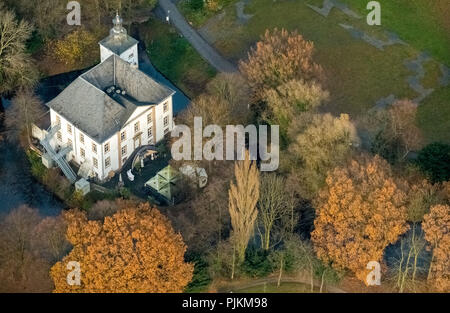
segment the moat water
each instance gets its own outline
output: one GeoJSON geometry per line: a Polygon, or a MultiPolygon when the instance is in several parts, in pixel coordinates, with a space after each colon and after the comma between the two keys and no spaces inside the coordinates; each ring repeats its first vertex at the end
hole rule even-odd
{"type": "MultiPolygon", "coordinates": [[[[26,205],[38,209],[41,215],[46,216],[58,215],[60,211],[64,208],[64,204],[55,197],[40,184],[31,174],[28,160],[22,149],[16,144],[11,143],[7,141],[3,141],[0,145],[0,215],[6,214],[13,209],[22,205],[26,205]]],[[[7,99],[3,99],[1,110],[8,107],[10,103],[7,99]]],[[[4,130],[3,120],[0,120],[0,133],[4,130]]]]}

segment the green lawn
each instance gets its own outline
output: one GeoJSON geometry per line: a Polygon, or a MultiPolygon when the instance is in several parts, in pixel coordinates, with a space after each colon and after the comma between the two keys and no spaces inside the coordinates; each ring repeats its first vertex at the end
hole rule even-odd
{"type": "MultiPolygon", "coordinates": [[[[248,50],[259,38],[267,28],[282,27],[292,30],[297,29],[305,38],[314,42],[316,49],[316,59],[323,67],[327,76],[326,87],[330,90],[331,100],[323,109],[335,113],[347,112],[354,117],[365,114],[375,103],[378,99],[394,94],[399,98],[415,98],[418,94],[409,88],[405,80],[408,76],[413,75],[403,64],[404,60],[415,58],[422,50],[420,46],[415,46],[416,42],[426,44],[419,38],[411,42],[405,38],[411,46],[396,45],[385,47],[385,51],[380,51],[361,40],[354,39],[347,30],[340,27],[339,23],[349,24],[367,32],[371,35],[381,39],[385,38],[384,29],[396,31],[403,38],[400,30],[388,28],[387,9],[382,6],[386,16],[382,21],[383,27],[368,26],[365,21],[352,18],[334,8],[326,19],[309,8],[304,3],[308,3],[322,7],[323,0],[291,1],[253,0],[245,10],[245,14],[253,14],[253,18],[245,26],[238,23],[234,6],[227,7],[225,16],[214,23],[207,22],[203,31],[207,32],[209,38],[213,38],[214,45],[221,53],[235,62],[245,57],[248,50]]],[[[419,114],[420,125],[424,130],[428,141],[441,140],[450,141],[448,134],[444,134],[450,115],[447,110],[437,111],[420,109],[419,114]],[[427,127],[427,122],[435,119],[435,123],[427,127]],[[438,129],[442,129],[442,134],[438,136],[438,129]],[[436,128],[436,139],[433,129],[436,128]]],[[[426,65],[427,73],[423,83],[427,85],[434,85],[440,75],[437,62],[433,61],[426,65]]],[[[431,107],[448,107],[449,103],[447,88],[444,88],[443,95],[430,97],[424,104],[431,107]]],[[[443,33],[435,30],[431,34],[439,33],[428,51],[444,42],[442,39],[443,33]]],[[[450,55],[450,49],[444,47],[441,56],[450,55]]],[[[434,54],[441,50],[435,49],[434,54]]]]}
{"type": "Polygon", "coordinates": [[[422,102],[418,109],[418,125],[422,130],[428,143],[439,141],[450,144],[450,87],[436,89],[431,95],[422,102]]]}
{"type": "MultiPolygon", "coordinates": [[[[198,27],[202,25],[210,18],[215,15],[215,12],[210,10],[205,6],[205,4],[203,8],[195,9],[191,6],[191,0],[180,0],[177,4],[178,9],[185,18],[190,23],[195,27],[198,27]]],[[[223,8],[228,6],[238,1],[236,0],[218,0],[219,8],[223,8]]]]}
{"type": "MultiPolygon", "coordinates": [[[[381,23],[384,28],[394,31],[403,39],[418,49],[428,51],[437,60],[450,66],[450,1],[446,0],[381,0],[381,23]]],[[[359,0],[340,0],[349,4],[357,11],[362,14],[367,14],[366,6],[367,2],[359,0]]]]}
{"type": "Polygon", "coordinates": [[[188,42],[185,38],[181,37],[172,26],[152,18],[145,25],[141,25],[140,32],[145,43],[151,60],[155,67],[190,97],[194,97],[203,91],[206,84],[209,80],[215,76],[216,70],[205,61],[188,42]]]}

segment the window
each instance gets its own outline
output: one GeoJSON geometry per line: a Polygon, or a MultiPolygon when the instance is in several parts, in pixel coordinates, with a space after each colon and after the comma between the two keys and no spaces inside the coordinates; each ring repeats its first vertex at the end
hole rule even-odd
{"type": "Polygon", "coordinates": [[[169,119],[167,115],[165,118],[164,116],[164,128],[166,125],[167,127],[169,123],[169,119]]]}
{"type": "Polygon", "coordinates": [[[123,163],[124,165],[127,160],[127,157],[124,157],[122,161],[122,165],[123,163]]]}
{"type": "Polygon", "coordinates": [[[152,122],[152,115],[150,112],[147,116],[147,124],[151,124],[152,122]]]}
{"type": "Polygon", "coordinates": [[[165,128],[164,131],[164,135],[165,135],[169,132],[169,128],[165,128]]]}
{"type": "Polygon", "coordinates": [[[168,111],[168,102],[165,102],[163,105],[163,111],[164,113],[168,111]]]}
{"type": "Polygon", "coordinates": [[[148,128],[148,133],[147,131],[148,138],[152,137],[152,128],[150,128],[152,127],[148,128]]]}
{"type": "Polygon", "coordinates": [[[56,123],[57,125],[61,124],[61,120],[59,116],[57,114],[56,116],[55,120],[56,118],[56,123]]]}
{"type": "Polygon", "coordinates": [[[80,142],[84,144],[84,135],[80,133],[80,142]]]}
{"type": "Polygon", "coordinates": [[[57,134],[57,139],[60,141],[62,141],[62,135],[60,131],[58,131],[57,134]]]}
{"type": "Polygon", "coordinates": [[[104,152],[106,153],[110,151],[110,144],[108,143],[107,142],[104,146],[104,152]]]}
{"type": "Polygon", "coordinates": [[[110,157],[107,157],[105,160],[105,168],[108,168],[110,165],[110,157]]]}
{"type": "Polygon", "coordinates": [[[72,129],[71,125],[67,124],[67,132],[70,134],[72,134],[72,129]]]}
{"type": "Polygon", "coordinates": [[[94,143],[92,143],[92,151],[95,153],[97,153],[97,145],[94,143]]]}
{"type": "Polygon", "coordinates": [[[125,131],[121,132],[120,139],[121,137],[121,141],[127,140],[126,139],[126,131],[124,130],[125,131]]]}
{"type": "Polygon", "coordinates": [[[80,148],[80,154],[82,158],[85,158],[85,150],[82,148],[80,148]]]}
{"type": "Polygon", "coordinates": [[[126,155],[127,151],[127,146],[126,145],[122,147],[121,150],[122,155],[126,155]]]}
{"type": "Polygon", "coordinates": [[[98,168],[98,161],[94,156],[93,158],[93,164],[95,168],[98,168]]]}
{"type": "Polygon", "coordinates": [[[139,130],[141,128],[139,126],[139,122],[136,122],[134,125],[134,130],[136,134],[139,130]]]}
{"type": "Polygon", "coordinates": [[[73,144],[71,139],[69,137],[67,143],[68,143],[68,147],[69,145],[73,150],[73,144]]]}

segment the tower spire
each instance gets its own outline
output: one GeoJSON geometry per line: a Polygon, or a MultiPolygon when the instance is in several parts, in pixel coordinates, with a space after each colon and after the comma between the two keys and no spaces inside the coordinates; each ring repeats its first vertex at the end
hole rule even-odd
{"type": "Polygon", "coordinates": [[[126,30],[123,26],[123,20],[119,15],[118,10],[116,10],[116,15],[114,19],[112,21],[114,26],[113,27],[110,31],[110,33],[113,37],[114,35],[114,39],[121,39],[125,35],[127,34],[126,30]]]}

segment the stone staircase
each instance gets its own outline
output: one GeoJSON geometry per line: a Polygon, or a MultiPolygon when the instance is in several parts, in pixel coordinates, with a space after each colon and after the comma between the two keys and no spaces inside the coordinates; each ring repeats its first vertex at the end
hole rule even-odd
{"type": "Polygon", "coordinates": [[[70,182],[73,183],[76,181],[77,177],[75,173],[70,166],[67,161],[65,157],[73,148],[70,146],[66,146],[62,148],[57,152],[55,150],[50,144],[50,141],[55,134],[60,130],[61,126],[59,124],[49,128],[48,133],[40,142],[48,154],[52,159],[59,167],[70,182]]]}

